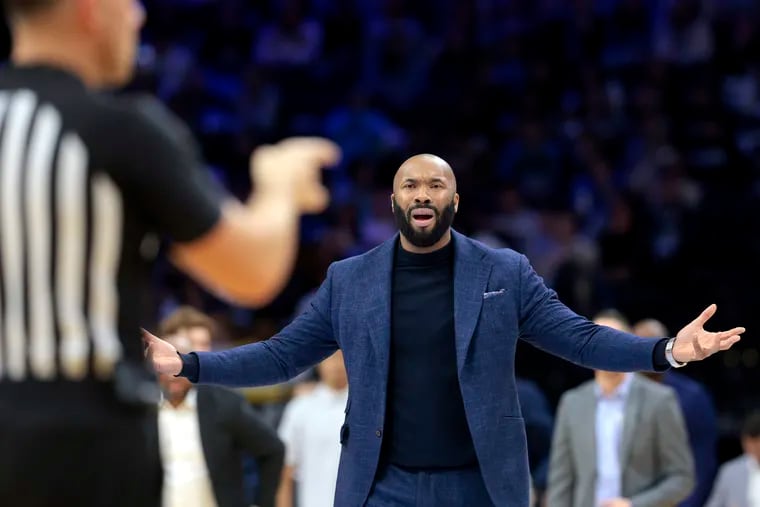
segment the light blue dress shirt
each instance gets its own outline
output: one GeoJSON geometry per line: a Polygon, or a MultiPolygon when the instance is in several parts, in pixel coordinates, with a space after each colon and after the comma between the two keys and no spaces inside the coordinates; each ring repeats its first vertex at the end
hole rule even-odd
{"type": "Polygon", "coordinates": [[[625,406],[633,375],[627,373],[625,379],[611,395],[604,395],[598,385],[595,388],[597,402],[595,424],[596,448],[596,507],[600,506],[603,501],[621,497],[621,475],[620,450],[624,420],[625,406]]]}

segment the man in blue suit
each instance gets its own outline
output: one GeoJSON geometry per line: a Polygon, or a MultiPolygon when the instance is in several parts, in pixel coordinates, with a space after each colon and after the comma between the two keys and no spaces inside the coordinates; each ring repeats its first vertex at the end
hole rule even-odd
{"type": "MultiPolygon", "coordinates": [[[[657,372],[645,374],[650,378],[672,388],[678,399],[688,432],[690,445],[694,459],[696,476],[696,485],[690,496],[678,505],[680,507],[700,507],[704,505],[711,490],[717,469],[717,450],[718,432],[716,411],[711,396],[703,385],[687,376],[672,372],[657,372]]],[[[644,337],[655,337],[667,335],[668,331],[662,323],[654,319],[645,319],[636,324],[633,329],[634,334],[644,337]]]]}
{"type": "Polygon", "coordinates": [[[534,271],[525,257],[512,250],[493,250],[450,229],[459,204],[455,176],[447,163],[434,155],[417,155],[403,163],[396,174],[391,204],[401,234],[365,254],[333,264],[308,309],[272,339],[221,352],[178,355],[170,345],[147,333],[145,338],[154,367],[162,373],[180,374],[198,382],[241,386],[277,383],[287,380],[341,348],[349,377],[349,397],[340,437],[342,452],[335,501],[337,507],[421,506],[528,507],[529,479],[525,431],[514,380],[515,347],[518,337],[549,352],[590,368],[623,371],[662,369],[705,358],[738,342],[743,327],[717,333],[704,331],[703,326],[716,310],[713,304],[672,339],[650,340],[594,324],[567,309],[534,271]]]}

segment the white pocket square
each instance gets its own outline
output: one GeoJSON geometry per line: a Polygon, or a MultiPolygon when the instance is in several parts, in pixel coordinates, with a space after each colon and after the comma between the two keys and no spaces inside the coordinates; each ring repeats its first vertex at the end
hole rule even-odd
{"type": "Polygon", "coordinates": [[[506,289],[499,289],[501,290],[485,292],[483,295],[483,299],[486,299],[502,295],[506,292],[506,289]]]}

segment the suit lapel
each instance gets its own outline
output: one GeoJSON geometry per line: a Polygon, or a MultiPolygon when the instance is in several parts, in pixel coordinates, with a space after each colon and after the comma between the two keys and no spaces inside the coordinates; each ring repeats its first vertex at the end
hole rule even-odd
{"type": "Polygon", "coordinates": [[[452,230],[452,236],[455,242],[454,273],[454,312],[456,351],[458,371],[462,370],[483,303],[483,295],[486,289],[492,265],[482,260],[483,252],[473,246],[470,239],[452,230]]]}
{"type": "Polygon", "coordinates": [[[620,456],[621,470],[625,470],[626,466],[634,440],[635,433],[641,408],[642,398],[638,377],[634,375],[630,386],[630,390],[627,397],[624,412],[623,427],[620,448],[620,456]]]}
{"type": "Polygon", "coordinates": [[[398,235],[382,244],[370,255],[365,258],[366,266],[362,271],[366,276],[353,282],[362,284],[359,294],[364,295],[367,299],[367,312],[358,317],[364,319],[369,328],[373,349],[385,379],[387,378],[390,344],[391,322],[391,294],[394,253],[398,235]]]}
{"type": "Polygon", "coordinates": [[[220,491],[219,487],[220,479],[219,474],[225,469],[225,465],[219,459],[217,450],[219,446],[217,439],[218,430],[215,431],[216,419],[216,415],[220,409],[214,401],[213,386],[201,386],[197,386],[197,407],[199,431],[204,458],[215,497],[220,499],[220,491]]]}
{"type": "Polygon", "coordinates": [[[212,417],[213,411],[205,409],[208,403],[208,396],[211,394],[202,386],[196,387],[197,396],[196,400],[199,430],[202,446],[209,470],[213,469],[212,464],[207,462],[213,455],[213,422],[212,417]]]}

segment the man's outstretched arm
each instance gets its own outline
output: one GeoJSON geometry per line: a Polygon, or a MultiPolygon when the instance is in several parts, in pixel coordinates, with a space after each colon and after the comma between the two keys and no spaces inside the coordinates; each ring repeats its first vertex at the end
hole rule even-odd
{"type": "MultiPolygon", "coordinates": [[[[559,301],[554,291],[547,288],[523,255],[521,260],[520,289],[520,337],[541,349],[586,367],[609,371],[632,371],[665,370],[669,365],[665,357],[665,347],[667,340],[658,341],[644,338],[596,324],[576,314],[559,301]]],[[[710,305],[693,321],[680,330],[672,346],[672,358],[680,364],[704,359],[717,352],[726,350],[739,340],[745,330],[742,326],[721,332],[709,332],[704,329],[704,325],[716,311],[716,305],[710,305]]]]}
{"type": "Polygon", "coordinates": [[[144,338],[147,348],[146,352],[157,372],[184,376],[195,382],[217,384],[229,386],[253,386],[279,383],[294,377],[308,368],[316,364],[339,348],[334,336],[331,315],[332,268],[312,301],[309,309],[269,340],[218,352],[203,352],[180,355],[172,345],[144,330],[144,338]]]}

